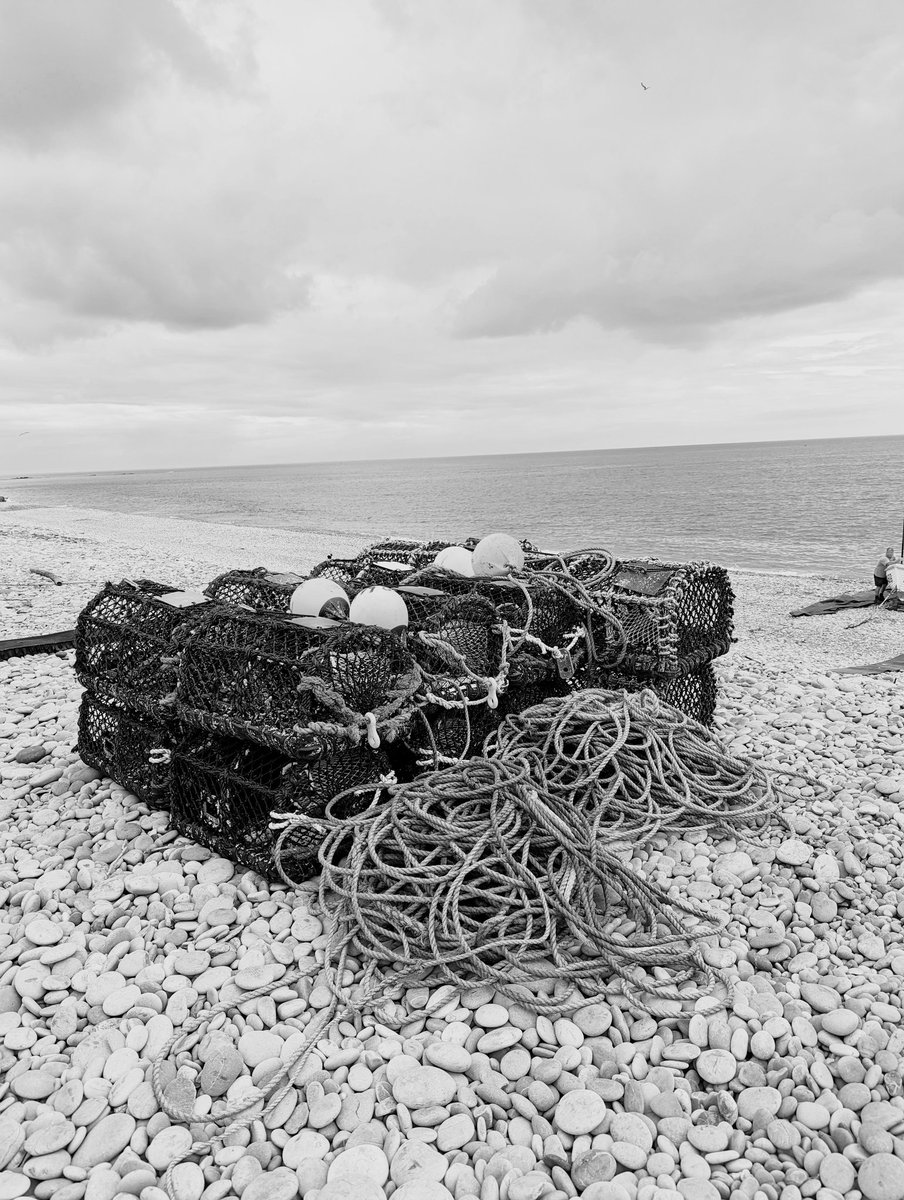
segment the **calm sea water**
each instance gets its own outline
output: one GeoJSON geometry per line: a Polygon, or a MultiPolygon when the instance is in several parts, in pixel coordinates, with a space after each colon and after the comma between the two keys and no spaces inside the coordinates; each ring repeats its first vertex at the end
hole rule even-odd
{"type": "Polygon", "coordinates": [[[392,534],[453,539],[497,530],[528,538],[544,549],[606,546],[622,557],[641,555],[684,560],[704,558],[732,566],[795,572],[853,570],[869,573],[879,553],[889,542],[899,548],[904,514],[904,437],[889,437],[587,451],[565,453],[306,464],[0,478],[0,489],[17,507],[59,505],[190,518],[203,521],[349,534],[366,540],[392,534]]]}

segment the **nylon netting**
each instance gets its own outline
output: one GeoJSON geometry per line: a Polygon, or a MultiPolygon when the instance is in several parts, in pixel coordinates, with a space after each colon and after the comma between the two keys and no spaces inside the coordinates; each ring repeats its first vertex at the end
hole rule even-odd
{"type": "Polygon", "coordinates": [[[712,662],[679,674],[665,676],[649,673],[630,673],[599,671],[586,673],[583,681],[586,685],[611,690],[625,690],[632,693],[648,690],[653,692],[663,703],[685,714],[692,719],[706,726],[711,725],[715,714],[717,695],[717,682],[712,662]]]}
{"type": "MultiPolygon", "coordinates": [[[[304,814],[315,819],[324,813],[327,802],[342,792],[345,796],[337,808],[347,817],[369,805],[382,777],[388,777],[392,767],[384,750],[342,741],[324,741],[319,754],[306,761],[295,760],[239,738],[211,736],[195,730],[180,741],[173,754],[173,791],[171,820],[174,827],[197,842],[270,878],[278,878],[273,849],[279,832],[274,830],[274,813],[285,819],[304,814]],[[351,789],[363,788],[358,795],[351,789]]],[[[319,839],[313,835],[297,839],[291,850],[293,877],[303,879],[316,874],[319,839]]]]}
{"type": "Polygon", "coordinates": [[[96,694],[121,703],[133,710],[156,714],[175,692],[177,659],[173,649],[173,635],[182,625],[195,619],[198,609],[212,606],[175,607],[159,599],[161,595],[176,591],[172,586],[146,580],[124,580],[119,583],[108,583],[84,608],[77,619],[75,669],[80,682],[96,694]]]}
{"type": "MultiPolygon", "coordinates": [[[[353,595],[365,585],[395,586],[406,601],[410,624],[404,635],[339,621],[318,628],[287,613],[289,598],[303,577],[259,569],[221,573],[205,590],[213,602],[179,609],[159,600],[171,587],[148,580],[107,585],[79,616],[76,660],[79,677],[92,693],[83,706],[79,738],[85,759],[157,805],[170,793],[178,827],[197,840],[266,874],[274,872],[272,817],[319,816],[332,796],[344,794],[353,808],[364,792],[483,753],[512,718],[551,697],[561,697],[584,684],[649,693],[705,725],[712,720],[717,686],[709,659],[726,650],[731,629],[731,590],[724,570],[703,564],[617,563],[605,550],[591,549],[563,555],[544,554],[525,543],[526,567],[508,579],[469,579],[436,567],[432,558],[445,543],[384,542],[349,560],[328,559],[311,573],[335,577],[353,595]]],[[[312,870],[316,839],[296,854],[295,871],[312,870]]]]}
{"type": "Polygon", "coordinates": [[[169,753],[177,737],[175,724],[132,712],[120,705],[106,702],[86,691],[81,698],[78,725],[78,752],[83,762],[118,782],[153,808],[168,808],[171,800],[172,776],[169,753]]]}
{"type": "Polygon", "coordinates": [[[234,570],[223,573],[210,582],[204,590],[206,595],[224,604],[250,607],[255,610],[276,611],[288,611],[290,598],[294,590],[303,582],[305,577],[289,573],[270,572],[264,566],[248,570],[234,570]]]}
{"type": "Polygon", "coordinates": [[[191,625],[182,625],[175,643],[180,658],[175,708],[182,720],[214,732],[245,738],[285,754],[304,755],[324,737],[358,742],[369,733],[392,742],[411,720],[421,672],[398,638],[388,631],[367,626],[337,623],[332,629],[312,629],[283,614],[249,613],[226,609],[199,615],[191,625]]]}
{"type": "MultiPolygon", "coordinates": [[[[593,587],[594,596],[617,616],[625,632],[628,647],[621,667],[635,673],[678,674],[695,668],[727,652],[730,647],[733,627],[733,593],[728,575],[724,568],[704,563],[677,564],[648,561],[642,562],[621,562],[610,580],[593,587]]],[[[593,618],[591,623],[598,645],[605,645],[609,635],[606,625],[593,618]]]]}

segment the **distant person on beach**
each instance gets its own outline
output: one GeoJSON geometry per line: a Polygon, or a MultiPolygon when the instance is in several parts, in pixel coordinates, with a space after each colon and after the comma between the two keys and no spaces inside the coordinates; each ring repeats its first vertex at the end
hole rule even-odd
{"type": "Polygon", "coordinates": [[[882,603],[888,585],[887,568],[898,561],[893,547],[889,546],[879,560],[874,570],[874,583],[876,590],[874,604],[878,605],[882,603]]]}

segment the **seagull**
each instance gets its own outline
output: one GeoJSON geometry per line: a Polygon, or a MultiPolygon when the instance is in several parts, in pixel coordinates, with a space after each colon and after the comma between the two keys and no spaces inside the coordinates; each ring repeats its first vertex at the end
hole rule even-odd
{"type": "Polygon", "coordinates": [[[23,436],[27,436],[30,432],[31,431],[26,431],[22,432],[17,435],[19,437],[23,436]]]}
{"type": "Polygon", "coordinates": [[[641,83],[641,87],[645,90],[649,90],[648,86],[642,82],[641,83]]]}

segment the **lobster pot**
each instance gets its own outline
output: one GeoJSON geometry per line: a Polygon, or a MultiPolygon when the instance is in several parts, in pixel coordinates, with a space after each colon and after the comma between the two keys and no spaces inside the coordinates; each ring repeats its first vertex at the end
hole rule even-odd
{"type": "Polygon", "coordinates": [[[562,591],[542,581],[519,583],[504,579],[469,578],[438,568],[418,572],[417,583],[439,589],[454,595],[472,594],[484,597],[493,605],[498,623],[504,621],[513,629],[520,630],[527,629],[529,633],[550,648],[565,646],[583,622],[583,612],[576,602],[562,591]]]}
{"type": "Polygon", "coordinates": [[[180,626],[193,620],[199,609],[209,606],[174,607],[160,600],[160,595],[177,590],[168,585],[142,580],[109,583],[86,605],[77,619],[75,669],[80,682],[96,695],[118,702],[135,711],[157,713],[165,702],[170,703],[176,687],[176,660],[173,650],[173,635],[180,626]]]}
{"type": "Polygon", "coordinates": [[[395,588],[402,584],[416,569],[414,562],[404,553],[396,557],[390,557],[389,553],[373,556],[367,551],[354,558],[330,558],[312,568],[311,577],[324,577],[335,581],[351,593],[367,587],[377,586],[395,588]]]}
{"type": "Polygon", "coordinates": [[[500,706],[503,718],[512,715],[518,714],[529,708],[542,703],[552,697],[565,695],[569,690],[568,684],[556,673],[521,683],[512,683],[502,696],[500,706]]]}
{"type": "MultiPolygon", "coordinates": [[[[269,878],[279,878],[273,854],[284,818],[297,814],[321,817],[329,801],[338,796],[334,815],[347,817],[369,805],[381,780],[391,768],[384,752],[345,742],[323,742],[307,761],[292,760],[271,750],[239,739],[194,732],[183,740],[174,756],[174,783],[171,822],[181,833],[202,845],[269,878]],[[340,796],[347,789],[360,787],[362,791],[340,796]]],[[[317,853],[322,838],[307,827],[288,836],[281,860],[288,877],[301,881],[318,873],[317,853]]]]}
{"type": "Polygon", "coordinates": [[[413,587],[397,589],[409,608],[409,629],[408,646],[421,667],[429,674],[454,678],[466,678],[469,672],[482,676],[497,676],[502,664],[502,635],[495,608],[489,600],[475,592],[457,596],[426,588],[413,587]]]}
{"type": "Polygon", "coordinates": [[[139,797],[152,808],[167,808],[170,804],[172,779],[172,769],[169,758],[177,737],[177,728],[174,724],[139,715],[119,705],[102,700],[86,691],[81,700],[78,724],[78,753],[84,762],[139,797]]]}
{"type": "Polygon", "coordinates": [[[250,570],[232,570],[217,576],[203,591],[212,599],[231,606],[245,606],[256,611],[279,611],[288,612],[291,597],[296,588],[303,582],[305,577],[289,573],[276,573],[261,567],[250,570]]]}
{"type": "MultiPolygon", "coordinates": [[[[364,554],[353,558],[338,558],[330,557],[313,567],[310,572],[310,578],[322,577],[332,580],[340,585],[347,591],[355,591],[366,585],[362,578],[370,561],[368,556],[364,554]]],[[[397,576],[396,582],[400,581],[397,576]]]]}
{"type": "MultiPolygon", "coordinates": [[[[622,671],[676,675],[684,673],[726,653],[730,647],[733,625],[733,591],[725,568],[705,563],[680,564],[645,561],[641,562],[619,562],[615,572],[609,579],[593,588],[594,600],[610,608],[623,626],[627,640],[626,656],[619,666],[622,671]]],[[[606,625],[594,618],[591,622],[598,653],[604,652],[607,636],[606,625]]]]}
{"type": "MultiPolygon", "coordinates": [[[[482,755],[485,740],[507,716],[518,713],[555,695],[563,695],[569,690],[568,685],[557,673],[543,669],[525,673],[523,680],[513,682],[500,694],[498,708],[492,709],[485,703],[469,705],[466,710],[460,704],[456,707],[428,704],[411,727],[408,742],[422,768],[432,766],[437,755],[444,759],[457,759],[482,755]]],[[[478,688],[462,688],[460,694],[448,689],[444,698],[459,700],[464,696],[471,700],[483,696],[478,688]]],[[[405,769],[397,767],[401,776],[405,769]]]]}
{"type": "Polygon", "coordinates": [[[308,730],[312,722],[345,729],[350,740],[358,740],[367,713],[374,713],[380,737],[392,740],[410,707],[421,677],[398,636],[379,628],[343,623],[328,623],[327,628],[313,627],[308,619],[219,608],[181,630],[176,710],[182,721],[215,733],[244,738],[292,757],[307,755],[318,736],[339,733],[337,728],[308,730]]]}
{"type": "Polygon", "coordinates": [[[626,690],[633,693],[649,688],[665,703],[679,710],[703,725],[711,725],[714,717],[717,695],[717,684],[714,669],[710,661],[698,667],[679,675],[666,676],[647,673],[630,674],[614,672],[602,672],[595,676],[591,686],[614,690],[626,690]]]}
{"type": "Polygon", "coordinates": [[[459,543],[452,543],[442,540],[435,540],[424,542],[408,539],[389,539],[373,544],[362,553],[374,560],[391,560],[410,563],[413,570],[431,564],[437,553],[448,546],[458,544],[471,546],[475,543],[474,539],[459,543]]]}
{"type": "MultiPolygon", "coordinates": [[[[475,689],[463,689],[463,695],[478,702],[467,706],[449,707],[432,703],[425,705],[412,725],[406,740],[407,746],[415,756],[420,769],[429,769],[435,765],[442,765],[446,761],[481,755],[485,738],[500,724],[502,706],[492,709],[482,700],[482,693],[475,689]]],[[[454,699],[459,702],[460,696],[455,694],[454,699]]]]}
{"type": "Polygon", "coordinates": [[[323,575],[334,580],[344,587],[356,588],[374,586],[396,587],[415,571],[430,568],[437,553],[451,545],[462,545],[472,550],[478,539],[469,538],[457,543],[438,540],[422,542],[406,539],[389,539],[375,543],[351,558],[338,558],[331,556],[311,569],[311,577],[323,575]]]}

